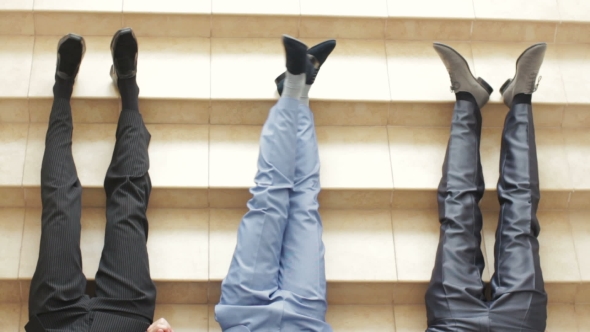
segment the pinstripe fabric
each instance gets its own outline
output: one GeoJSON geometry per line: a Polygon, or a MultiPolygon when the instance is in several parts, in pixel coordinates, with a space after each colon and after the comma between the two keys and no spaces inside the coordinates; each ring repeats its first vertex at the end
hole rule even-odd
{"type": "Polygon", "coordinates": [[[96,277],[96,294],[99,301],[95,304],[95,309],[108,311],[115,307],[120,312],[141,316],[147,321],[151,322],[154,315],[156,291],[155,286],[150,276],[148,255],[146,245],[148,233],[148,222],[146,214],[151,188],[151,181],[148,173],[149,165],[148,146],[151,137],[144,124],[140,112],[123,110],[120,115],[116,136],[116,143],[111,163],[107,172],[104,184],[107,200],[107,223],[104,248],[96,277]]]}
{"type": "Polygon", "coordinates": [[[42,221],[42,229],[38,262],[31,284],[29,300],[29,312],[31,317],[38,315],[43,325],[50,322],[45,321],[46,313],[53,313],[51,319],[57,327],[71,325],[73,329],[82,331],[89,298],[85,295],[86,279],[83,274],[80,247],[81,185],[78,178],[71,150],[72,124],[70,101],[64,98],[55,98],[50,116],[41,171],[42,221]]]}
{"type": "Polygon", "coordinates": [[[270,331],[332,331],[325,321],[326,304],[325,295],[324,249],[321,239],[322,227],[318,212],[317,196],[319,192],[319,160],[312,113],[307,107],[299,105],[297,100],[283,97],[271,110],[261,134],[257,174],[255,180],[256,186],[250,190],[254,197],[248,202],[249,212],[243,217],[238,233],[238,242],[228,274],[222,285],[222,297],[215,310],[217,320],[225,332],[270,331]]]}
{"type": "Polygon", "coordinates": [[[31,284],[29,300],[29,322],[26,327],[27,332],[62,332],[99,331],[144,332],[152,321],[155,304],[156,290],[149,273],[149,265],[146,246],[148,227],[146,213],[151,187],[148,171],[149,167],[148,147],[150,136],[139,113],[135,111],[122,111],[120,116],[117,131],[117,141],[105,181],[105,189],[107,196],[107,219],[105,243],[98,272],[96,276],[97,297],[91,298],[84,294],[87,279],[83,276],[80,248],[81,185],[77,175],[71,149],[73,125],[69,100],[64,98],[55,98],[51,112],[41,173],[42,211],[42,230],[38,263],[31,284]]]}

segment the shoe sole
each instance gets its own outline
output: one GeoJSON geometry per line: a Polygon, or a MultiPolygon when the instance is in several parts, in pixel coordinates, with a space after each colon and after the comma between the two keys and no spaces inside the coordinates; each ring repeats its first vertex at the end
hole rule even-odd
{"type": "MultiPolygon", "coordinates": [[[[128,33],[132,33],[131,34],[133,38],[136,42],[137,44],[137,39],[132,29],[127,27],[128,28],[123,28],[117,31],[113,37],[110,45],[111,55],[114,64],[114,48],[116,43],[121,35],[128,33]]],[[[115,69],[113,64],[111,68],[110,74],[114,81],[115,81],[118,76],[118,74],[115,69]],[[115,76],[112,75],[114,74],[115,76]]]]}
{"type": "Polygon", "coordinates": [[[83,59],[86,49],[85,41],[82,36],[72,33],[68,33],[68,34],[64,36],[60,39],[58,43],[57,49],[59,52],[60,47],[69,39],[73,39],[80,42],[82,46],[82,57],[83,59]]]}
{"type": "Polygon", "coordinates": [[[285,34],[282,35],[284,36],[282,36],[284,40],[287,39],[295,42],[303,46],[307,49],[307,45],[302,42],[299,40],[289,35],[285,34]]]}
{"type": "Polygon", "coordinates": [[[123,28],[119,30],[118,30],[113,37],[110,46],[110,48],[112,56],[114,56],[114,49],[115,43],[119,38],[122,35],[126,33],[131,33],[134,39],[136,39],[136,38],[132,29],[130,28],[123,28]]]}
{"type": "MultiPolygon", "coordinates": [[[[64,36],[60,39],[58,43],[57,48],[58,60],[59,58],[59,51],[62,45],[68,40],[72,39],[78,41],[82,46],[82,52],[80,61],[80,65],[85,55],[86,49],[85,41],[83,37],[77,34],[72,33],[68,33],[68,34],[64,36]]],[[[76,71],[76,75],[77,77],[77,73],[76,71]]]]}
{"type": "Polygon", "coordinates": [[[493,94],[493,89],[484,79],[480,77],[476,78],[471,71],[468,63],[464,57],[458,52],[454,49],[447,45],[440,43],[436,43],[435,41],[434,45],[441,47],[443,47],[451,51],[460,57],[464,63],[467,69],[472,77],[482,88],[486,90],[489,95],[493,94]]]}
{"type": "Polygon", "coordinates": [[[507,79],[500,89],[501,96],[502,95],[504,95],[504,91],[505,92],[516,77],[518,73],[518,66],[520,61],[525,54],[530,50],[541,45],[542,45],[546,46],[548,44],[544,43],[538,43],[529,47],[524,51],[523,51],[519,57],[516,62],[515,70],[515,74],[513,78],[511,78],[507,79]]]}
{"type": "Polygon", "coordinates": [[[330,39],[313,46],[308,50],[308,54],[309,54],[317,58],[315,51],[319,49],[325,45],[330,43],[334,43],[334,46],[326,56],[326,59],[325,59],[319,63],[320,67],[322,65],[335,48],[336,46],[336,40],[332,39],[330,39]]]}

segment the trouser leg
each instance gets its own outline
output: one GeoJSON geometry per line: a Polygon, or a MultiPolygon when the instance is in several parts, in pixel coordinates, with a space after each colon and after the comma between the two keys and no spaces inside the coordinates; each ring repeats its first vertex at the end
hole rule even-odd
{"type": "Polygon", "coordinates": [[[537,159],[534,126],[530,101],[520,103],[517,95],[506,118],[502,138],[500,165],[500,178],[498,184],[498,195],[501,207],[495,243],[495,272],[492,278],[492,320],[497,322],[505,328],[525,327],[537,331],[545,331],[547,298],[540,264],[538,235],[540,228],[536,213],[540,197],[537,159]]]}
{"type": "Polygon", "coordinates": [[[426,295],[426,302],[429,327],[449,326],[460,327],[467,331],[472,330],[467,326],[462,326],[461,319],[487,313],[485,307],[481,274],[484,268],[484,259],[480,248],[481,240],[482,216],[478,204],[484,194],[484,183],[480,159],[481,115],[475,100],[471,97],[457,100],[454,111],[450,135],[438,191],[439,220],[441,224],[439,244],[431,280],[426,295]]]}
{"type": "Polygon", "coordinates": [[[140,112],[133,110],[123,110],[120,115],[116,135],[116,142],[111,162],[106,175],[104,185],[107,198],[105,242],[96,278],[96,309],[104,311],[112,310],[137,316],[144,321],[152,322],[155,307],[156,289],[150,275],[148,254],[146,246],[149,226],[146,214],[151,188],[149,173],[149,162],[148,147],[151,137],[144,124],[140,112]]]}
{"type": "MultiPolygon", "coordinates": [[[[80,222],[81,210],[81,185],[77,175],[72,152],[72,134],[73,128],[70,101],[66,98],[56,97],[53,102],[45,143],[45,149],[41,170],[41,188],[42,206],[41,235],[39,255],[36,269],[31,282],[29,300],[29,313],[30,317],[61,311],[83,312],[83,300],[88,298],[84,295],[86,286],[86,279],[83,273],[80,246],[81,226],[80,222]]],[[[54,318],[55,327],[59,326],[58,318],[54,318]]]]}
{"type": "Polygon", "coordinates": [[[250,329],[263,328],[270,330],[279,328],[283,304],[274,302],[278,286],[278,278],[281,249],[289,211],[289,193],[293,186],[294,179],[298,99],[282,97],[271,110],[261,133],[258,163],[258,171],[255,178],[255,186],[250,190],[253,196],[248,203],[249,210],[244,216],[239,227],[237,244],[228,274],[222,284],[222,293],[220,302],[216,309],[216,317],[223,330],[239,325],[247,325],[250,329]]]}
{"type": "MultiPolygon", "coordinates": [[[[320,164],[317,141],[312,111],[306,106],[300,104],[298,118],[297,145],[295,167],[295,180],[294,187],[290,194],[289,220],[285,231],[280,262],[279,281],[279,288],[284,292],[287,299],[287,309],[316,320],[315,324],[325,325],[325,316],[327,308],[326,295],[326,282],[324,256],[325,251],[322,239],[322,223],[318,210],[318,195],[320,191],[320,164]]],[[[319,330],[317,327],[309,326],[308,329],[319,330]]],[[[311,319],[307,324],[314,324],[311,319]]]]}

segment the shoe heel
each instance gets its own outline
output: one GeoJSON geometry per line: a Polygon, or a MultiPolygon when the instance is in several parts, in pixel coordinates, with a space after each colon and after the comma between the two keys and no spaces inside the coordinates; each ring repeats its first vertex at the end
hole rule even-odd
{"type": "Polygon", "coordinates": [[[281,82],[285,80],[286,76],[286,73],[285,72],[281,74],[275,79],[275,84],[277,84],[277,85],[281,82]]]}
{"type": "Polygon", "coordinates": [[[276,84],[279,95],[282,95],[282,93],[284,86],[284,82],[286,75],[286,73],[282,73],[282,74],[278,76],[275,80],[275,84],[276,84]]]}
{"type": "Polygon", "coordinates": [[[281,96],[283,91],[284,85],[284,81],[281,81],[275,85],[277,85],[277,91],[279,95],[280,96],[281,96]]]}
{"type": "Polygon", "coordinates": [[[478,83],[491,95],[492,94],[494,90],[493,89],[485,80],[480,77],[481,78],[477,78],[478,83]]]}
{"type": "Polygon", "coordinates": [[[502,86],[500,89],[500,93],[503,95],[505,91],[511,83],[512,81],[512,79],[507,79],[507,80],[502,86]]]}

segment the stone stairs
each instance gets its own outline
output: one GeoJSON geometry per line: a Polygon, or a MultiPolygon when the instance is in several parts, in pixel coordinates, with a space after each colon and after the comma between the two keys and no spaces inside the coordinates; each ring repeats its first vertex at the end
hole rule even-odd
{"type": "Polygon", "coordinates": [[[539,216],[541,224],[541,259],[550,301],[548,331],[588,331],[590,308],[590,185],[590,2],[580,0],[521,0],[418,0],[414,1],[390,0],[341,1],[333,0],[216,0],[200,1],[178,0],[0,0],[0,231],[0,323],[7,332],[23,331],[27,318],[28,287],[37,261],[40,231],[40,169],[51,102],[56,45],[62,34],[73,32],[85,35],[87,49],[72,98],[75,125],[73,151],[83,188],[82,245],[85,275],[93,280],[103,243],[105,218],[102,183],[112,153],[119,102],[108,73],[111,63],[109,45],[113,32],[124,26],[132,26],[139,39],[140,108],[152,136],[150,151],[153,190],[149,208],[150,228],[149,250],[153,277],[159,286],[157,316],[166,316],[177,331],[220,331],[212,312],[236,242],[236,233],[253,181],[261,126],[277,96],[273,81],[284,69],[284,57],[279,37],[286,32],[312,45],[328,38],[338,38],[338,45],[321,71],[310,93],[320,147],[322,192],[320,198],[324,229],[329,308],[328,319],[336,331],[424,331],[426,319],[423,296],[432,270],[438,237],[436,191],[448,136],[454,96],[449,90],[448,74],[430,43],[443,40],[463,53],[475,75],[483,77],[497,90],[483,111],[484,125],[481,150],[487,192],[481,204],[484,211],[483,250],[488,265],[483,278],[488,281],[493,271],[493,248],[498,209],[496,195],[501,131],[506,110],[497,91],[504,81],[513,75],[515,59],[529,44],[543,40],[549,44],[539,89],[533,97],[542,195],[539,216]]]}

